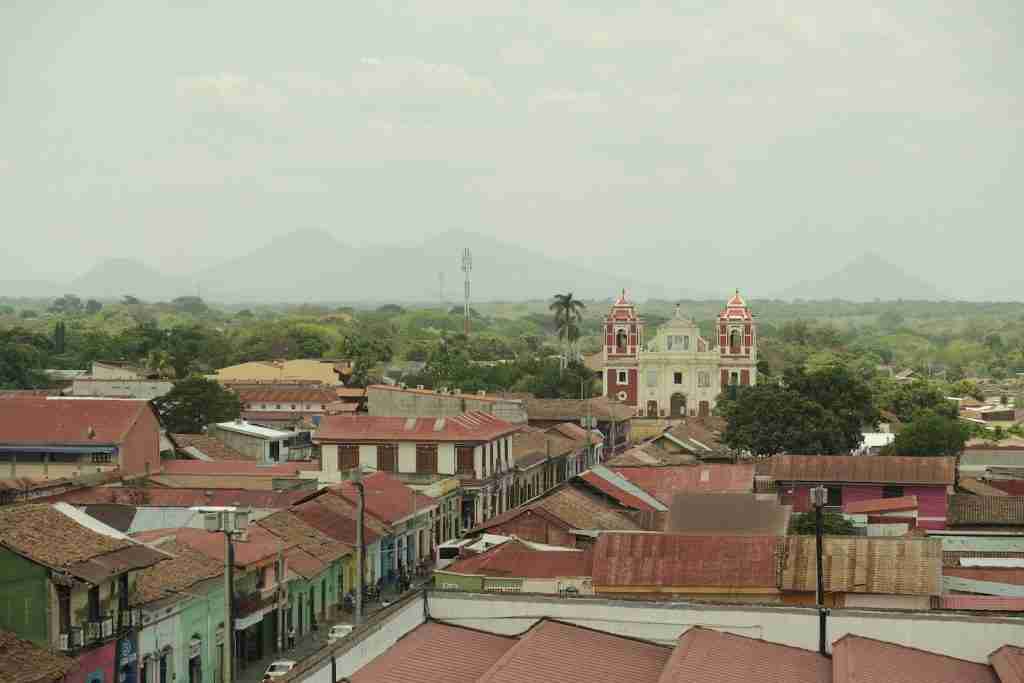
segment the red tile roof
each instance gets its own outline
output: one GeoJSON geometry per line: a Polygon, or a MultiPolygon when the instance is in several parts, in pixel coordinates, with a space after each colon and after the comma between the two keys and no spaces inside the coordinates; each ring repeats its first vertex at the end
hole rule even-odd
{"type": "Polygon", "coordinates": [[[1024,683],[1024,648],[1011,645],[1005,645],[991,654],[989,660],[999,677],[1001,683],[1024,683]]]}
{"type": "Polygon", "coordinates": [[[864,514],[882,512],[888,512],[914,510],[918,509],[918,502],[916,496],[903,496],[894,498],[865,500],[848,503],[843,505],[842,509],[845,514],[864,514]]]}
{"type": "Polygon", "coordinates": [[[595,431],[589,431],[576,423],[566,422],[554,426],[551,429],[576,442],[586,444],[589,437],[590,443],[596,445],[604,442],[603,435],[595,431]]]}
{"type": "Polygon", "coordinates": [[[519,642],[516,638],[491,634],[427,621],[400,639],[382,654],[350,676],[352,683],[475,683],[498,659],[519,642]]]}
{"type": "Polygon", "coordinates": [[[497,577],[536,578],[583,577],[592,576],[592,557],[589,551],[576,551],[534,550],[516,538],[489,549],[485,552],[458,560],[442,571],[448,573],[497,577]]]}
{"type": "Polygon", "coordinates": [[[16,634],[0,629],[0,681],[7,683],[49,683],[53,681],[62,681],[66,675],[79,669],[79,664],[76,660],[20,638],[16,634]]]}
{"type": "Polygon", "coordinates": [[[404,442],[487,442],[516,432],[520,427],[481,411],[471,411],[457,416],[445,418],[419,418],[387,417],[364,415],[331,415],[324,418],[314,436],[315,441],[342,442],[379,441],[404,442]]]}
{"type": "Polygon", "coordinates": [[[263,465],[249,461],[230,461],[214,462],[186,460],[169,460],[162,463],[163,474],[170,475],[241,475],[275,477],[295,477],[302,471],[320,470],[320,465],[316,462],[292,462],[275,465],[263,465]]]}
{"type": "Polygon", "coordinates": [[[141,507],[240,506],[259,508],[285,508],[317,495],[319,491],[307,489],[282,491],[234,489],[132,487],[93,487],[66,492],[53,496],[47,500],[67,502],[76,505],[111,503],[141,507]]]}
{"type": "Polygon", "coordinates": [[[315,403],[325,405],[336,400],[337,394],[329,388],[277,388],[273,389],[261,388],[234,389],[243,404],[248,403],[315,403]]]}
{"type": "Polygon", "coordinates": [[[544,496],[517,508],[508,511],[490,519],[471,531],[480,531],[498,526],[525,514],[537,514],[554,524],[564,529],[595,530],[640,530],[640,525],[597,495],[572,486],[562,485],[544,496]]]}
{"type": "MultiPolygon", "coordinates": [[[[405,518],[427,509],[437,507],[437,502],[433,499],[416,492],[390,473],[376,472],[363,477],[366,512],[388,525],[392,525],[405,518]]],[[[359,496],[357,487],[349,481],[345,481],[340,484],[330,487],[329,492],[344,497],[353,504],[357,503],[359,496]]]]}
{"type": "Polygon", "coordinates": [[[774,593],[777,583],[776,574],[778,538],[774,536],[719,537],[640,533],[602,533],[594,548],[594,587],[716,587],[727,593],[729,589],[763,589],[774,593]]]}
{"type": "Polygon", "coordinates": [[[232,448],[217,438],[203,434],[187,434],[173,433],[168,435],[180,450],[188,452],[184,449],[193,448],[213,460],[220,461],[244,461],[253,459],[232,448]]]}
{"type": "Polygon", "coordinates": [[[757,463],[757,474],[769,476],[776,481],[907,484],[938,485],[950,485],[954,484],[956,469],[954,457],[872,456],[777,455],[757,463]]]}
{"type": "Polygon", "coordinates": [[[139,573],[131,601],[133,605],[143,605],[186,591],[192,586],[203,581],[223,575],[223,561],[219,562],[198,551],[174,541],[168,541],[155,546],[164,553],[168,553],[171,557],[139,573]]]}
{"type": "Polygon", "coordinates": [[[682,635],[658,683],[749,683],[755,681],[759,683],[829,683],[832,679],[832,661],[816,652],[694,626],[682,635]]]}
{"type": "MultiPolygon", "coordinates": [[[[132,535],[137,540],[147,543],[152,543],[165,539],[173,538],[178,545],[186,546],[222,563],[224,562],[225,544],[224,535],[217,532],[208,532],[202,529],[188,528],[177,528],[142,532],[132,535]]],[[[250,525],[248,531],[248,540],[233,542],[235,566],[241,568],[261,563],[275,557],[280,550],[288,550],[293,544],[282,540],[256,525],[250,525]]]]}
{"type": "Polygon", "coordinates": [[[674,493],[744,493],[753,491],[754,464],[702,464],[700,465],[683,465],[675,467],[615,467],[610,469],[629,480],[652,495],[666,505],[671,505],[674,493]]]}
{"type": "Polygon", "coordinates": [[[598,490],[619,502],[622,505],[637,510],[649,512],[654,512],[657,510],[651,504],[626,490],[615,485],[611,482],[589,470],[580,475],[580,478],[598,490]]]}
{"type": "MultiPolygon", "coordinates": [[[[350,506],[341,499],[334,496],[320,496],[293,507],[291,511],[308,524],[333,539],[354,547],[356,543],[357,527],[354,513],[349,512],[350,506]]],[[[381,537],[372,529],[364,523],[363,534],[364,544],[369,545],[374,543],[381,537]]]]}
{"type": "Polygon", "coordinates": [[[941,608],[955,610],[999,611],[1024,612],[1024,597],[1013,597],[970,595],[943,595],[941,599],[941,608]]]}
{"type": "Polygon", "coordinates": [[[478,683],[535,683],[541,681],[568,683],[620,682],[625,683],[656,683],[671,654],[671,649],[660,645],[584,628],[552,620],[542,620],[533,627],[482,676],[477,679],[478,683]]]}
{"type": "Polygon", "coordinates": [[[1000,683],[992,667],[913,648],[853,635],[846,635],[833,644],[833,683],[1000,683]]]}
{"type": "Polygon", "coordinates": [[[18,398],[0,402],[0,444],[73,444],[77,445],[96,444],[120,444],[142,414],[153,409],[145,400],[65,398],[18,398]]]}

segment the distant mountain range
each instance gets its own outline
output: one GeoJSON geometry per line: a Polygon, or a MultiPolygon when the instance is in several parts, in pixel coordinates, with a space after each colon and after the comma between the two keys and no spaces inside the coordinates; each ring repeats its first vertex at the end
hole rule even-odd
{"type": "Polygon", "coordinates": [[[898,299],[911,300],[942,300],[951,298],[935,286],[874,254],[869,252],[838,270],[820,279],[802,282],[782,291],[777,298],[791,300],[796,299],[819,300],[840,299],[857,302],[878,300],[889,301],[898,299]]]}
{"type": "Polygon", "coordinates": [[[463,231],[449,231],[413,247],[376,246],[355,248],[320,230],[301,230],[277,238],[257,249],[186,277],[169,275],[132,259],[108,259],[66,284],[27,281],[0,283],[0,296],[56,296],[68,291],[84,298],[116,299],[128,294],[147,300],[162,300],[199,293],[207,300],[225,302],[437,302],[441,294],[438,274],[444,272],[446,300],[453,302],[462,300],[461,253],[467,247],[473,252],[472,298],[479,301],[547,299],[555,292],[573,291],[580,298],[609,298],[624,286],[638,299],[666,296],[666,287],[612,274],[604,269],[605,262],[595,267],[549,257],[523,247],[463,231]]]}
{"type": "MultiPolygon", "coordinates": [[[[525,247],[457,229],[432,237],[413,247],[380,246],[352,247],[321,230],[299,230],[275,239],[253,250],[187,276],[169,275],[137,261],[123,258],[107,260],[67,283],[27,279],[0,283],[0,296],[51,297],[70,292],[86,298],[116,299],[128,294],[150,301],[197,294],[220,303],[301,302],[373,303],[388,302],[437,302],[440,294],[438,273],[444,272],[446,301],[454,303],[462,300],[461,252],[468,247],[473,254],[472,299],[479,301],[517,301],[549,298],[553,293],[571,291],[579,298],[603,300],[614,296],[624,287],[636,301],[654,298],[666,300],[715,298],[722,293],[681,289],[677,282],[714,282],[712,275],[697,277],[684,267],[671,281],[659,282],[678,252],[678,245],[667,245],[648,256],[650,278],[643,279],[614,272],[615,264],[605,259],[589,262],[569,254],[557,259],[525,247]]],[[[866,253],[838,270],[818,279],[805,281],[775,293],[775,298],[788,299],[868,301],[876,300],[941,300],[951,298],[937,287],[872,253],[866,253]]],[[[998,300],[1021,300],[1024,287],[1010,283],[991,296],[998,300]]],[[[618,260],[624,263],[644,263],[643,248],[634,247],[618,260]]],[[[744,292],[755,299],[773,295],[754,286],[744,292]]],[[[700,250],[689,244],[685,253],[695,256],[700,250]]]]}

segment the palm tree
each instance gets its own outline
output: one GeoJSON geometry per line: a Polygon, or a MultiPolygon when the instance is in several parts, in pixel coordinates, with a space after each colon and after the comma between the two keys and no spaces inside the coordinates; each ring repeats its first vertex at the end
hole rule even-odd
{"type": "Polygon", "coordinates": [[[565,294],[556,294],[548,309],[554,312],[555,322],[559,337],[567,346],[567,351],[571,351],[580,335],[579,325],[582,321],[582,312],[585,308],[585,304],[580,300],[573,298],[573,292],[565,294]]]}

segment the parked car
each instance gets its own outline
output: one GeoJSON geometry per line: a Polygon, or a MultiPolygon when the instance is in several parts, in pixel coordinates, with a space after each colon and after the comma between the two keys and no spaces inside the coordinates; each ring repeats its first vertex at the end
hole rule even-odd
{"type": "Polygon", "coordinates": [[[287,674],[296,666],[296,662],[291,660],[279,660],[271,663],[266,670],[264,675],[264,679],[271,679],[285,676],[287,674]]]}
{"type": "Polygon", "coordinates": [[[350,634],[354,627],[350,625],[341,624],[337,624],[332,626],[328,633],[327,639],[329,643],[335,642],[345,637],[350,634]]]}

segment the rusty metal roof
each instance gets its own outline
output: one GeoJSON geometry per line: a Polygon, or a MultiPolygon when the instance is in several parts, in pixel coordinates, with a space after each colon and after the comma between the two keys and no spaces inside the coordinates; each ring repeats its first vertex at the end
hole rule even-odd
{"type": "Polygon", "coordinates": [[[896,644],[853,635],[846,635],[833,644],[833,683],[1000,683],[995,671],[989,666],[896,644]]]}
{"type": "Polygon", "coordinates": [[[757,463],[757,474],[771,477],[776,481],[854,483],[954,485],[956,471],[955,458],[949,457],[784,455],[777,455],[757,463]]]}
{"type": "MultiPolygon", "coordinates": [[[[927,595],[936,596],[941,594],[942,556],[942,539],[829,536],[823,540],[823,571],[826,591],[899,595],[927,595]]],[[[787,591],[816,591],[816,539],[812,536],[790,536],[785,539],[779,587],[787,591]]]]}
{"type": "Polygon", "coordinates": [[[594,548],[594,585],[609,587],[715,587],[724,590],[749,588],[776,589],[777,546],[779,541],[778,536],[699,536],[675,534],[629,533],[602,533],[594,548]]]}

